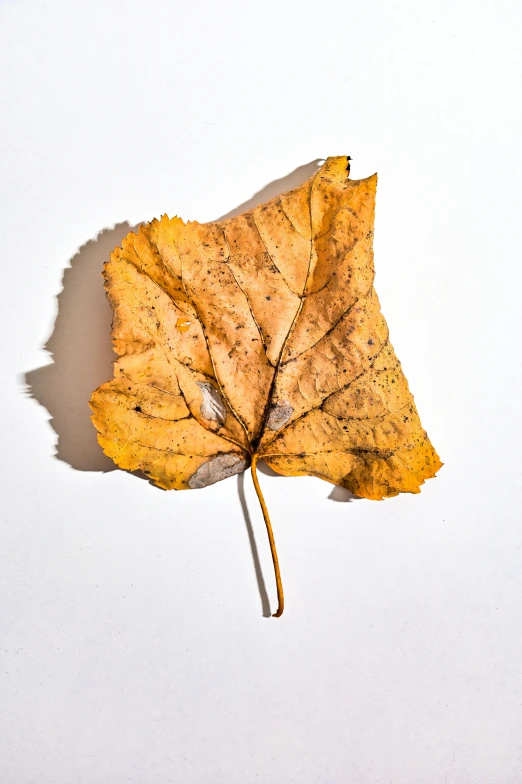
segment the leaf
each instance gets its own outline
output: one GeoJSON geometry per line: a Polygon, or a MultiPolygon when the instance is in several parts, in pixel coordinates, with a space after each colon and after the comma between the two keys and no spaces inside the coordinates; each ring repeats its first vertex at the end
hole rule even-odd
{"type": "MultiPolygon", "coordinates": [[[[164,216],[129,234],[105,266],[106,291],[114,313],[112,336],[117,355],[113,380],[94,391],[90,404],[101,447],[121,468],[144,471],[158,486],[168,489],[201,488],[251,467],[273,545],[273,537],[254,469],[258,458],[284,476],[313,475],[342,486],[359,496],[377,500],[404,492],[417,493],[424,480],[434,476],[441,464],[423,428],[399,362],[393,350],[375,291],[372,243],[377,175],[361,180],[349,180],[349,160],[345,156],[331,158],[302,186],[235,218],[205,225],[164,216]]],[[[277,557],[272,547],[278,580],[277,557]]]]}

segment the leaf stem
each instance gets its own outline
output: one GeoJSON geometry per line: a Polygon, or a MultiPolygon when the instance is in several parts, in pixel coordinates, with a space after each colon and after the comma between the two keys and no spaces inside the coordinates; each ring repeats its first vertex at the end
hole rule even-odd
{"type": "Polygon", "coordinates": [[[257,476],[257,471],[256,467],[257,461],[257,455],[253,455],[251,465],[252,478],[256,492],[263,514],[269,540],[274,569],[277,588],[278,608],[272,617],[280,617],[284,609],[284,596],[275,542],[272,528],[268,512],[257,476]]]}

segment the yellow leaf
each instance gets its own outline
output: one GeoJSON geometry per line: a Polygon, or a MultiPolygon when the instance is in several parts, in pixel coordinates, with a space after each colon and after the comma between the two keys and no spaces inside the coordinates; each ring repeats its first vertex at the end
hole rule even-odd
{"type": "Polygon", "coordinates": [[[391,344],[375,290],[372,243],[377,176],[351,181],[346,156],[330,158],[304,185],[240,216],[217,223],[201,224],[163,216],[127,236],[105,267],[106,290],[114,312],[113,341],[118,356],[113,380],[96,389],[90,402],[102,449],[122,468],[143,471],[163,489],[200,488],[240,472],[251,465],[270,536],[282,613],[282,593],[273,537],[255,471],[258,458],[283,475],[313,475],[347,488],[359,496],[377,500],[404,492],[417,493],[421,484],[442,466],[422,426],[411,394],[391,344]]]}

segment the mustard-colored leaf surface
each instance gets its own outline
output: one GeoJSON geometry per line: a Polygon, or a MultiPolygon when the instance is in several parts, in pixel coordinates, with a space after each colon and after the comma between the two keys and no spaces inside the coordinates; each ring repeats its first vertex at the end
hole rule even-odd
{"type": "Polygon", "coordinates": [[[163,216],[128,235],[105,266],[106,290],[114,312],[113,341],[118,356],[113,379],[95,391],[90,402],[102,449],[122,468],[143,471],[162,488],[200,488],[246,469],[255,455],[283,475],[315,475],[366,498],[379,499],[403,492],[416,492],[442,465],[421,425],[414,401],[391,343],[375,290],[372,243],[377,176],[350,181],[346,156],[331,158],[304,185],[238,217],[206,225],[163,216]]]}

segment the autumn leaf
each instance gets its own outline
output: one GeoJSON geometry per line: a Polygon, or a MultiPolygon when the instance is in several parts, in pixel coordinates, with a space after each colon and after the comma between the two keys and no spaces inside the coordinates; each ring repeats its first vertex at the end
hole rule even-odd
{"type": "Polygon", "coordinates": [[[373,235],[376,175],[362,180],[349,180],[349,160],[344,156],[331,158],[303,185],[235,218],[206,225],[165,216],[128,235],[105,266],[106,291],[114,313],[112,336],[117,355],[113,379],[94,392],[90,404],[101,447],[122,469],[143,471],[159,486],[166,489],[201,488],[252,467],[253,479],[265,514],[276,570],[281,615],[283,598],[273,536],[255,469],[260,458],[281,475],[312,475],[343,486],[359,496],[376,500],[406,492],[417,493],[424,480],[434,476],[441,464],[423,428],[399,362],[393,350],[374,286],[373,235]]]}

